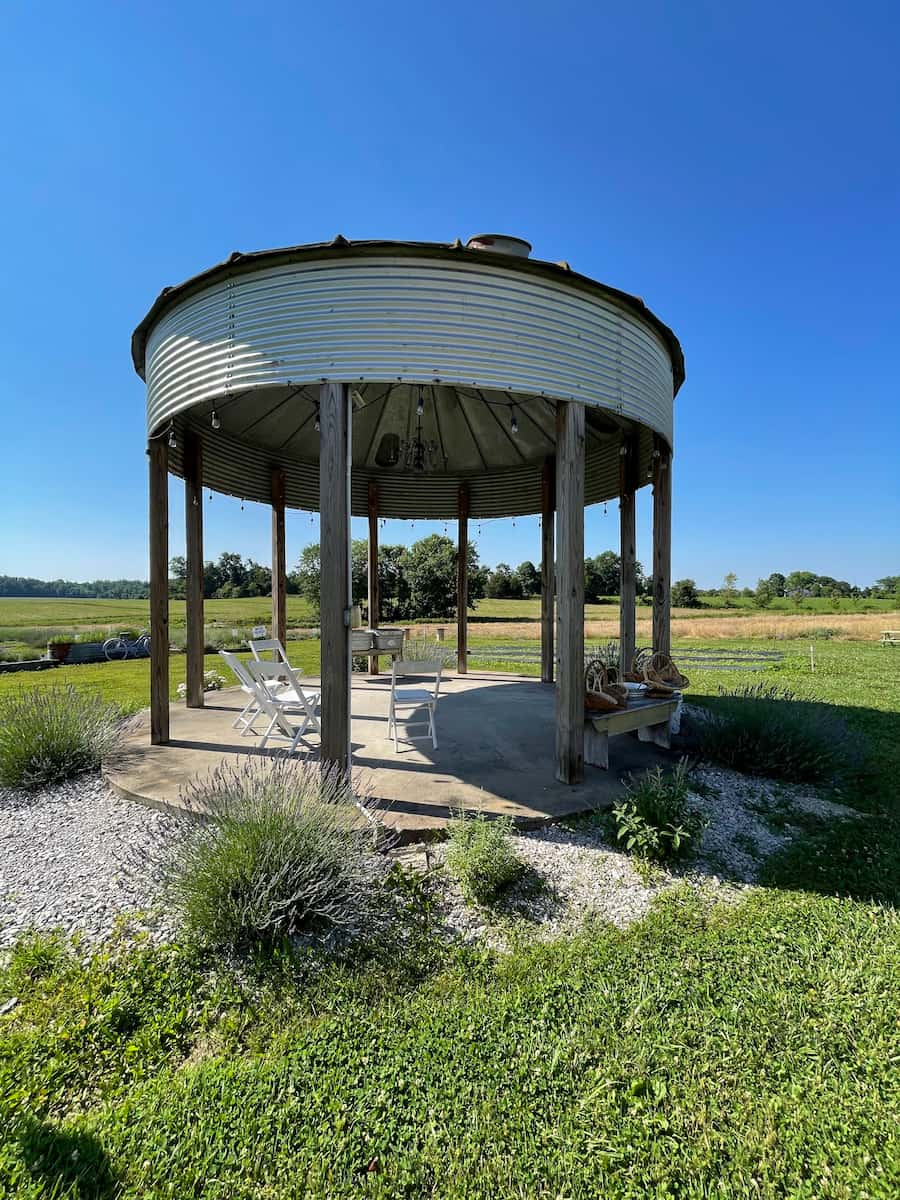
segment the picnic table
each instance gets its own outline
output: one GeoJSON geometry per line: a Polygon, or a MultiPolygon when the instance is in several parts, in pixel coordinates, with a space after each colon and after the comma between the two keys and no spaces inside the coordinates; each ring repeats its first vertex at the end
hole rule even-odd
{"type": "Polygon", "coordinates": [[[885,630],[881,632],[880,646],[889,646],[900,645],[900,630],[885,630]]]}
{"type": "Polygon", "coordinates": [[[639,739],[666,749],[670,749],[670,724],[678,703],[678,698],[674,696],[670,699],[642,698],[629,698],[627,708],[605,712],[585,711],[585,732],[584,759],[586,763],[608,769],[608,746],[610,737],[636,731],[639,739]]]}

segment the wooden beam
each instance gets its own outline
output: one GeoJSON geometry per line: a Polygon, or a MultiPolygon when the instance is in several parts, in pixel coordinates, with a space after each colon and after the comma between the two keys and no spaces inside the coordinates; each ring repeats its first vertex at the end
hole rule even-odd
{"type": "Polygon", "coordinates": [[[623,441],[620,453],[620,585],[619,657],[620,669],[623,674],[630,672],[636,648],[636,506],[638,446],[636,436],[630,435],[623,441]]]}
{"type": "Polygon", "coordinates": [[[457,669],[459,674],[466,674],[468,663],[467,635],[468,587],[468,540],[469,492],[468,484],[462,483],[458,489],[458,542],[457,565],[457,669]]]}
{"type": "Polygon", "coordinates": [[[572,784],[583,779],[584,741],[584,495],[585,473],[585,409],[580,403],[559,401],[557,407],[557,463],[556,486],[557,532],[557,596],[559,635],[559,657],[556,696],[556,778],[562,782],[572,784]]]}
{"type": "MultiPolygon", "coordinates": [[[[368,488],[368,561],[367,565],[368,581],[368,624],[370,629],[377,629],[380,618],[380,606],[378,564],[378,488],[374,481],[369,481],[368,488]]],[[[373,675],[379,674],[380,667],[379,654],[371,654],[369,658],[369,672],[373,675]]]]}
{"type": "Polygon", "coordinates": [[[168,456],[167,435],[163,433],[151,438],[148,449],[149,463],[150,628],[151,636],[150,673],[150,715],[151,745],[165,744],[169,739],[169,639],[168,628],[169,606],[168,587],[168,456]]]}
{"type": "Polygon", "coordinates": [[[541,682],[552,683],[554,679],[554,604],[555,582],[554,540],[555,486],[555,460],[547,457],[543,465],[541,481],[541,672],[541,682]]]}
{"type": "Polygon", "coordinates": [[[342,771],[350,768],[350,628],[351,606],[350,503],[350,449],[351,421],[349,388],[347,384],[330,382],[320,385],[320,566],[321,686],[321,757],[324,765],[337,765],[342,771]]]}
{"type": "Polygon", "coordinates": [[[184,463],[186,550],[186,580],[185,597],[186,619],[186,703],[189,708],[204,708],[204,654],[205,650],[204,621],[203,511],[202,504],[202,442],[195,432],[189,431],[185,436],[184,463]]]}
{"type": "Polygon", "coordinates": [[[668,446],[660,437],[655,441],[653,481],[653,650],[669,654],[671,649],[670,607],[671,561],[671,452],[668,446]]]}
{"type": "Polygon", "coordinates": [[[273,466],[271,474],[272,542],[272,636],[279,639],[283,646],[286,642],[286,543],[285,520],[285,473],[279,468],[273,466]]]}

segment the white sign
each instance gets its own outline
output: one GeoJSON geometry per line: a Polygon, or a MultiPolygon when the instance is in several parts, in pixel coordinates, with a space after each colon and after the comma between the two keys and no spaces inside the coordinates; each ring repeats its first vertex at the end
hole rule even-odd
{"type": "Polygon", "coordinates": [[[267,635],[267,626],[254,626],[252,630],[252,635],[253,639],[264,639],[267,635]]]}

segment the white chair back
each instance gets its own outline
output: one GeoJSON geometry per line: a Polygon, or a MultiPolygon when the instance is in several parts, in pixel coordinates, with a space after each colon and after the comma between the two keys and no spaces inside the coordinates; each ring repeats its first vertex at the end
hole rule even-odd
{"type": "Polygon", "coordinates": [[[247,667],[236,655],[228,651],[220,650],[219,655],[225,662],[238,679],[242,687],[255,693],[255,682],[248,672],[247,667]]]}
{"type": "Polygon", "coordinates": [[[273,657],[275,661],[279,660],[284,662],[288,661],[285,649],[279,638],[270,638],[268,639],[251,639],[248,644],[256,660],[261,661],[261,655],[266,652],[273,652],[273,657]]]}
{"type": "Polygon", "coordinates": [[[443,663],[439,660],[395,660],[392,665],[392,692],[396,689],[397,683],[405,677],[415,677],[426,682],[430,682],[430,677],[434,678],[433,697],[437,699],[440,686],[443,663]]]}

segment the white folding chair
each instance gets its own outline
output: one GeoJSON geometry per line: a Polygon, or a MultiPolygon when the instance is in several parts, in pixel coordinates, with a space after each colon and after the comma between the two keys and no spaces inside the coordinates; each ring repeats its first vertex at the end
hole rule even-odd
{"type": "Polygon", "coordinates": [[[260,711],[269,717],[269,725],[262,735],[261,748],[265,748],[270,737],[283,737],[290,742],[289,753],[293,753],[307,732],[320,733],[320,726],[316,711],[320,701],[319,693],[306,692],[289,664],[262,660],[252,660],[246,665],[253,682],[257,701],[260,711]],[[278,684],[284,684],[276,693],[272,686],[278,684]],[[291,719],[301,717],[299,723],[291,719]]]}
{"type": "MultiPolygon", "coordinates": [[[[222,650],[218,653],[237,678],[241,689],[247,697],[247,704],[232,724],[232,728],[240,728],[242,737],[255,732],[253,726],[260,713],[257,695],[257,684],[250,674],[246,665],[233,653],[222,650]]],[[[268,690],[276,694],[289,685],[275,680],[268,690]]]]}
{"type": "Polygon", "coordinates": [[[268,639],[250,639],[248,644],[256,661],[264,661],[262,655],[267,652],[273,652],[272,661],[287,663],[289,662],[284,646],[278,637],[268,639]]]}
{"type": "Polygon", "coordinates": [[[438,661],[395,660],[392,665],[392,676],[388,720],[388,736],[394,738],[395,752],[399,752],[398,722],[403,723],[407,731],[412,727],[427,727],[427,733],[415,736],[407,734],[403,740],[410,742],[431,739],[433,748],[437,748],[435,717],[441,679],[442,663],[438,661]],[[418,687],[398,687],[398,681],[404,677],[417,677],[418,687]],[[422,709],[426,710],[424,718],[411,720],[411,716],[422,709]],[[433,677],[433,687],[429,686],[433,677]]]}

